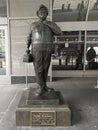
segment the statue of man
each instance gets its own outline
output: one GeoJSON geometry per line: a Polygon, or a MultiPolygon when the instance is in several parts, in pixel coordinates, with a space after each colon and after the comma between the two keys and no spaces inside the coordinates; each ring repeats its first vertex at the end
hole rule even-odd
{"type": "Polygon", "coordinates": [[[27,42],[27,52],[29,52],[29,48],[31,44],[31,52],[33,56],[34,60],[33,62],[36,75],[37,85],[38,83],[39,88],[37,94],[40,95],[44,94],[44,93],[49,91],[53,91],[54,90],[48,87],[47,86],[46,81],[47,83],[48,70],[50,65],[51,57],[52,48],[53,42],[53,36],[56,35],[60,35],[62,33],[60,28],[54,23],[50,21],[47,21],[46,19],[48,15],[48,10],[46,6],[42,5],[41,4],[37,12],[37,16],[39,17],[39,21],[35,22],[33,22],[31,27],[31,31],[28,37],[27,42]]]}

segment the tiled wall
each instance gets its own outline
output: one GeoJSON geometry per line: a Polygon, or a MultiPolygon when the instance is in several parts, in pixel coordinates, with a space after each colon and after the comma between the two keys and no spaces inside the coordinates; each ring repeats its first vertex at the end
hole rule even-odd
{"type": "Polygon", "coordinates": [[[43,4],[47,6],[50,11],[50,0],[9,0],[10,5],[10,9],[9,12],[10,10],[9,14],[10,12],[10,17],[35,17],[36,16],[36,12],[40,4],[43,4]]]}

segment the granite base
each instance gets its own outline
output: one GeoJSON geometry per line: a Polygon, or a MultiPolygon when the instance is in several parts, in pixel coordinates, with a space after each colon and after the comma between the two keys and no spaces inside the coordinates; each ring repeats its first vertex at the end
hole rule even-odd
{"type": "MultiPolygon", "coordinates": [[[[16,126],[33,126],[39,126],[37,127],[44,126],[70,126],[71,124],[71,113],[70,109],[67,104],[68,103],[65,103],[61,94],[59,91],[55,91],[56,96],[54,97],[56,98],[50,98],[46,99],[42,98],[41,100],[40,98],[33,96],[35,95],[30,96],[31,89],[25,91],[24,91],[19,103],[18,107],[16,111],[16,126]]],[[[33,91],[35,94],[35,89],[32,89],[32,93],[33,91]]]]}

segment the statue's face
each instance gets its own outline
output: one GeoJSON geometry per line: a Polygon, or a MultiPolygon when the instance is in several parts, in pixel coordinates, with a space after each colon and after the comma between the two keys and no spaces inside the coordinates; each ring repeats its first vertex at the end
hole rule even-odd
{"type": "Polygon", "coordinates": [[[45,20],[48,14],[47,10],[45,8],[41,8],[38,12],[38,16],[41,20],[45,20]]]}

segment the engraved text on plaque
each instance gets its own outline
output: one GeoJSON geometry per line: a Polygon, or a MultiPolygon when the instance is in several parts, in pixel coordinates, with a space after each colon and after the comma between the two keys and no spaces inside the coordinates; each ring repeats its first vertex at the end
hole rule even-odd
{"type": "Polygon", "coordinates": [[[56,112],[54,111],[31,111],[30,115],[31,121],[31,126],[56,126],[56,112]]]}

